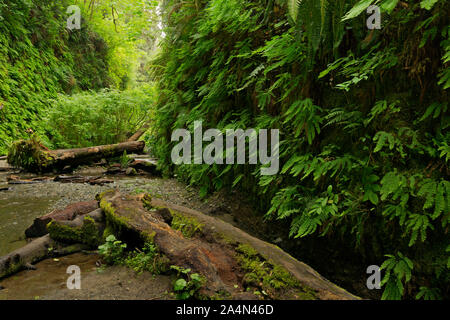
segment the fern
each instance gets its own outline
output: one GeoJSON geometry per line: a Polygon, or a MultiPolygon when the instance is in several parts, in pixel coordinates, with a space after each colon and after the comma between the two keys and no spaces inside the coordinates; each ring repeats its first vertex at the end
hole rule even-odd
{"type": "Polygon", "coordinates": [[[380,284],[381,286],[385,286],[382,297],[383,300],[400,300],[403,295],[404,291],[404,287],[403,282],[408,283],[411,279],[411,273],[413,269],[413,263],[410,259],[406,257],[399,251],[396,256],[392,255],[384,255],[389,258],[381,265],[380,270],[385,270],[385,275],[382,280],[380,284]]]}
{"type": "Polygon", "coordinates": [[[421,285],[419,293],[416,295],[416,299],[419,300],[421,299],[426,300],[440,300],[441,298],[441,294],[439,289],[437,288],[429,288],[421,285]]]}

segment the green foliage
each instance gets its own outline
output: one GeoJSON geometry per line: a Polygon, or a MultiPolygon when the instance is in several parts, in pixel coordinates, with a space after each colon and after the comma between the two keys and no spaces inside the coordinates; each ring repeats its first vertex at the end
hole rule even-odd
{"type": "Polygon", "coordinates": [[[123,154],[120,158],[120,163],[122,168],[128,168],[129,165],[132,160],[132,158],[128,157],[128,156],[125,150],[123,154]]]}
{"type": "Polygon", "coordinates": [[[132,269],[137,273],[141,273],[145,271],[151,272],[153,274],[158,274],[166,272],[168,270],[167,259],[159,253],[158,249],[152,242],[145,242],[143,250],[136,249],[130,252],[126,252],[127,244],[117,239],[113,234],[107,236],[104,244],[98,247],[99,253],[107,264],[112,265],[123,265],[132,269]]]}
{"type": "Polygon", "coordinates": [[[98,89],[109,85],[109,80],[106,61],[107,49],[104,41],[84,23],[81,30],[67,31],[65,22],[67,18],[66,9],[71,3],[67,1],[50,1],[1,0],[0,6],[0,154],[5,154],[9,144],[13,141],[27,136],[27,131],[30,127],[45,140],[45,124],[40,121],[45,114],[52,108],[49,99],[56,97],[57,93],[64,93],[69,94],[82,89],[98,89]]]}
{"type": "Polygon", "coordinates": [[[19,140],[15,142],[9,147],[7,159],[8,163],[15,167],[20,168],[24,168],[31,172],[42,172],[46,170],[46,168],[50,167],[53,162],[53,158],[45,151],[47,150],[37,135],[33,135],[30,139],[26,140],[19,140]]]}
{"type": "Polygon", "coordinates": [[[286,220],[291,223],[290,235],[296,238],[326,236],[333,242],[341,239],[353,246],[365,262],[383,260],[386,253],[403,252],[413,264],[411,282],[393,269],[385,284],[385,298],[414,298],[425,284],[440,290],[442,297],[447,295],[448,280],[441,275],[448,273],[446,243],[449,217],[448,166],[450,140],[448,107],[449,51],[448,1],[409,1],[405,4],[395,0],[371,1],[276,1],[266,0],[182,2],[177,0],[166,0],[161,7],[166,36],[161,42],[161,52],[151,65],[159,91],[154,130],[148,138],[162,170],[200,188],[202,195],[224,188],[234,188],[249,196],[257,207],[267,212],[266,218],[286,220]],[[184,128],[193,131],[193,121],[203,120],[203,128],[232,129],[280,129],[280,172],[273,176],[260,176],[261,165],[173,165],[170,157],[173,144],[170,140],[173,129],[184,128]],[[381,6],[384,27],[380,30],[367,30],[365,10],[373,3],[381,6]],[[400,290],[399,280],[409,290],[400,290]]]}
{"type": "Polygon", "coordinates": [[[385,255],[389,258],[384,262],[380,268],[381,270],[385,270],[385,275],[381,282],[381,285],[385,285],[385,289],[383,293],[382,299],[387,300],[400,300],[404,292],[404,288],[403,281],[408,282],[411,280],[411,272],[413,268],[413,263],[410,259],[406,257],[399,251],[397,256],[391,255],[385,255]]]}
{"type": "Polygon", "coordinates": [[[154,274],[158,274],[163,273],[167,271],[167,262],[159,253],[157,248],[154,244],[150,243],[146,243],[142,251],[136,249],[135,252],[131,253],[126,257],[124,261],[124,265],[131,268],[138,273],[146,271],[150,272],[154,274]]]}
{"type": "Polygon", "coordinates": [[[160,33],[156,22],[157,18],[156,13],[156,8],[159,1],[149,0],[104,0],[100,1],[74,1],[81,9],[82,16],[89,25],[107,42],[108,50],[106,59],[109,77],[111,81],[111,86],[120,90],[135,87],[147,78],[142,79],[142,72],[140,64],[146,61],[147,57],[155,45],[156,38],[160,33]]]}
{"type": "Polygon", "coordinates": [[[47,133],[52,143],[55,148],[72,148],[111,144],[125,141],[148,121],[151,116],[154,92],[152,88],[121,91],[105,89],[98,92],[87,92],[76,94],[71,96],[59,95],[57,99],[52,101],[53,107],[45,118],[47,133]]]}
{"type": "Polygon", "coordinates": [[[122,243],[122,241],[116,239],[115,235],[110,235],[106,238],[106,242],[98,247],[99,253],[104,258],[105,262],[111,265],[116,264],[120,264],[123,262],[125,249],[126,249],[127,245],[126,243],[122,243]]]}
{"type": "Polygon", "coordinates": [[[185,300],[193,298],[198,298],[198,291],[206,284],[206,279],[202,276],[197,273],[191,273],[191,269],[187,268],[188,269],[177,266],[171,266],[170,269],[175,270],[177,274],[178,279],[174,283],[173,289],[176,294],[177,299],[181,300],[185,300]]]}
{"type": "Polygon", "coordinates": [[[187,217],[181,214],[182,213],[172,212],[173,216],[173,218],[171,226],[173,229],[181,231],[184,237],[189,238],[191,238],[199,233],[201,233],[204,226],[203,224],[202,224],[194,218],[192,217],[187,217]]]}

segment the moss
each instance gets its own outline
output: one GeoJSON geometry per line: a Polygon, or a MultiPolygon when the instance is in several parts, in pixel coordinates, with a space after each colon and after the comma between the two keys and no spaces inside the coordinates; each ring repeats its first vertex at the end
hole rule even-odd
{"type": "Polygon", "coordinates": [[[99,245],[101,241],[101,239],[99,235],[99,231],[96,225],[95,221],[92,217],[86,216],[83,221],[83,225],[81,228],[81,237],[82,243],[86,244],[91,247],[95,247],[99,245]]]}
{"type": "MultiPolygon", "coordinates": [[[[106,222],[106,228],[109,234],[113,234],[117,238],[129,242],[136,246],[140,246],[148,242],[153,242],[154,234],[149,234],[145,232],[137,232],[132,228],[129,227],[130,219],[126,217],[116,215],[114,208],[105,198],[100,201],[100,208],[105,212],[106,222]]],[[[122,208],[122,210],[132,210],[134,209],[128,208],[122,208]]]]}
{"type": "Polygon", "coordinates": [[[105,196],[109,194],[111,195],[115,193],[115,190],[114,189],[110,189],[108,190],[107,190],[101,193],[96,195],[96,199],[97,201],[101,201],[105,196]]]}
{"type": "Polygon", "coordinates": [[[176,211],[172,210],[170,210],[173,216],[173,218],[171,226],[173,229],[181,231],[183,235],[187,238],[191,238],[195,236],[196,234],[201,233],[204,226],[205,225],[201,223],[196,219],[192,217],[188,217],[176,211]]]}
{"type": "Polygon", "coordinates": [[[146,193],[142,199],[143,205],[146,209],[150,210],[154,209],[154,208],[151,203],[152,202],[152,198],[150,194],[146,193]]]}
{"type": "Polygon", "coordinates": [[[107,228],[109,228],[110,232],[111,232],[118,237],[124,232],[122,231],[128,230],[128,220],[124,217],[120,217],[116,215],[114,210],[109,202],[102,197],[100,201],[100,207],[105,213],[107,224],[107,228]]]}
{"type": "Polygon", "coordinates": [[[51,238],[55,240],[67,243],[77,243],[81,242],[81,230],[79,229],[70,227],[59,223],[55,221],[51,221],[47,226],[47,230],[48,230],[51,238]]]}
{"type": "Polygon", "coordinates": [[[99,231],[96,225],[94,220],[90,217],[85,217],[82,226],[77,228],[72,227],[59,223],[56,221],[52,221],[46,226],[52,239],[66,243],[82,243],[87,245],[90,247],[96,247],[101,243],[101,239],[99,235],[99,231]]]}
{"type": "Polygon", "coordinates": [[[278,298],[286,293],[298,299],[304,299],[309,300],[316,299],[314,292],[310,289],[305,287],[296,279],[283,267],[265,259],[252,247],[246,244],[240,244],[236,249],[236,257],[239,264],[245,273],[243,280],[245,286],[260,289],[272,298],[278,298]]]}
{"type": "Polygon", "coordinates": [[[23,267],[23,263],[19,261],[18,262],[14,262],[7,266],[4,272],[0,273],[0,279],[7,277],[16,273],[20,271],[23,267]]]}
{"type": "Polygon", "coordinates": [[[102,238],[102,242],[105,242],[107,237],[111,235],[114,235],[114,233],[112,229],[109,225],[107,225],[103,233],[102,238]]]}
{"type": "Polygon", "coordinates": [[[8,163],[16,167],[23,168],[31,172],[43,172],[47,171],[51,169],[55,161],[54,157],[50,154],[37,137],[33,137],[28,140],[19,140],[15,142],[10,146],[7,159],[8,163]]]}
{"type": "Polygon", "coordinates": [[[228,245],[235,246],[237,245],[237,241],[229,236],[223,233],[222,233],[216,232],[218,233],[214,233],[214,235],[217,241],[224,243],[228,245]]]}

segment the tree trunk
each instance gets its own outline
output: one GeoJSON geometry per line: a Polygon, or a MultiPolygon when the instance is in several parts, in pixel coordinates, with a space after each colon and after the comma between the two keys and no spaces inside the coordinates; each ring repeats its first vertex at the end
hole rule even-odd
{"type": "Polygon", "coordinates": [[[94,162],[106,158],[121,156],[124,152],[131,153],[139,153],[143,151],[146,143],[142,141],[131,141],[112,145],[99,146],[84,148],[59,150],[49,151],[49,154],[55,159],[54,162],[56,167],[61,168],[68,165],[73,166],[94,162]]]}
{"type": "Polygon", "coordinates": [[[140,129],[127,140],[129,142],[133,141],[137,141],[149,128],[150,127],[150,123],[148,122],[146,123],[145,123],[141,129],[140,129]]]}
{"type": "Polygon", "coordinates": [[[168,259],[170,264],[189,269],[204,276],[208,282],[202,289],[207,296],[215,296],[220,292],[226,292],[233,298],[244,295],[251,283],[252,293],[255,287],[276,299],[357,299],[357,298],[323,278],[309,266],[296,260],[276,246],[255,238],[221,220],[207,216],[199,212],[178,206],[170,205],[159,200],[152,200],[147,196],[142,195],[134,196],[121,194],[116,191],[109,191],[100,196],[100,206],[105,213],[107,225],[121,241],[125,241],[132,247],[142,246],[143,242],[150,241],[156,245],[160,253],[168,259]],[[261,268],[258,272],[252,268],[261,268]],[[186,234],[186,230],[194,231],[186,234]]]}
{"type": "Polygon", "coordinates": [[[54,170],[62,170],[65,166],[73,167],[98,161],[104,158],[108,158],[120,156],[125,152],[129,153],[139,153],[143,152],[146,143],[142,141],[133,141],[116,144],[74,149],[53,150],[49,150],[37,141],[32,140],[19,140],[14,143],[8,156],[8,163],[14,166],[23,168],[31,172],[46,172],[54,170]]]}

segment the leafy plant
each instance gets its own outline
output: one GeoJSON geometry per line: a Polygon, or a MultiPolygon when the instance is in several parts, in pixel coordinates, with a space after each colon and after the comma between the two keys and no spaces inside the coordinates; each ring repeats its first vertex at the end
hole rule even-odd
{"type": "Polygon", "coordinates": [[[176,294],[177,299],[182,300],[186,300],[195,297],[200,289],[205,284],[205,280],[202,276],[197,273],[191,273],[191,269],[187,269],[177,266],[169,267],[177,272],[178,278],[174,283],[173,289],[176,294]]]}
{"type": "Polygon", "coordinates": [[[127,247],[127,243],[122,243],[122,241],[116,239],[115,235],[110,235],[106,238],[106,242],[98,247],[100,255],[102,255],[105,262],[111,265],[115,264],[119,264],[123,263],[124,255],[124,251],[127,247]]]}

